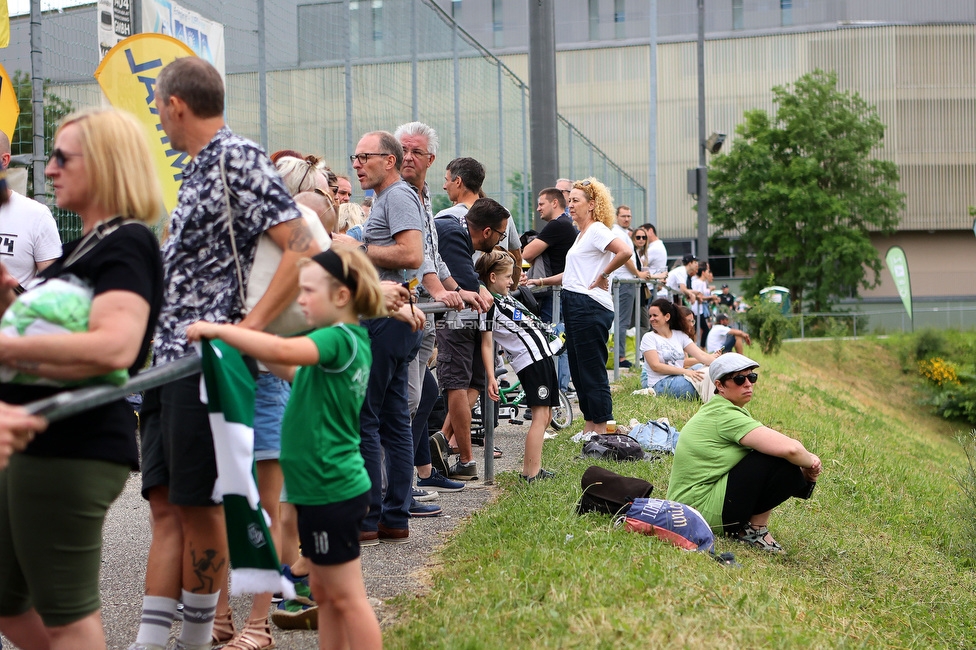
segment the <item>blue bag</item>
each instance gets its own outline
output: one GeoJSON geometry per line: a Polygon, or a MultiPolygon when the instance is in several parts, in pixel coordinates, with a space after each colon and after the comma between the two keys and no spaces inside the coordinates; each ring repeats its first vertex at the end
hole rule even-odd
{"type": "Polygon", "coordinates": [[[714,535],[706,521],[698,511],[690,506],[672,501],[650,498],[637,498],[632,504],[625,514],[618,522],[628,531],[637,532],[664,540],[686,550],[714,552],[714,535]]]}

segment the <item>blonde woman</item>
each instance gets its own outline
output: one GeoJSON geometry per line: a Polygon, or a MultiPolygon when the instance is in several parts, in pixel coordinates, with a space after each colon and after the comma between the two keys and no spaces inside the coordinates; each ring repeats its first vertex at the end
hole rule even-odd
{"type": "Polygon", "coordinates": [[[348,202],[340,205],[336,231],[340,233],[346,233],[349,229],[364,224],[366,220],[366,215],[363,209],[359,204],[348,202]]]}
{"type": "MultiPolygon", "coordinates": [[[[53,183],[57,206],[80,215],[83,237],[65,245],[63,255],[40,274],[41,282],[71,275],[90,287],[93,293],[87,332],[0,338],[0,364],[22,369],[49,380],[72,381],[94,378],[122,368],[133,376],[144,364],[162,302],[163,276],[157,238],[147,225],[156,221],[162,211],[162,195],[143,128],[129,114],[109,109],[67,115],[55,134],[54,147],[44,172],[53,183]]],[[[122,490],[130,471],[138,469],[135,415],[124,399],[51,424],[0,472],[0,631],[20,648],[105,648],[99,601],[102,526],[107,509],[122,490]]],[[[11,404],[24,404],[59,392],[56,386],[0,384],[0,399],[11,404]]],[[[0,313],[13,301],[10,288],[0,288],[0,313]]]]}
{"type": "Polygon", "coordinates": [[[584,432],[606,433],[606,421],[613,419],[612,404],[606,367],[608,355],[607,343],[613,318],[612,298],[609,291],[609,276],[631,256],[630,248],[610,230],[615,216],[612,196],[606,186],[593,177],[574,183],[568,199],[568,210],[580,233],[567,255],[563,274],[529,280],[528,284],[546,286],[561,284],[563,288],[561,308],[566,328],[566,343],[571,375],[585,421],[584,432]]]}

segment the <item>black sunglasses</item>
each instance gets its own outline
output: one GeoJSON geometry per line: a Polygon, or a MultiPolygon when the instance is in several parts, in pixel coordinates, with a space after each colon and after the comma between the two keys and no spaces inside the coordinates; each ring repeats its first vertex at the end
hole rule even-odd
{"type": "Polygon", "coordinates": [[[58,168],[63,169],[67,163],[68,159],[72,157],[81,157],[84,155],[80,153],[68,153],[59,148],[55,148],[51,153],[49,160],[54,160],[58,168]]]}
{"type": "Polygon", "coordinates": [[[743,386],[747,378],[751,384],[756,384],[758,378],[758,374],[754,372],[743,375],[737,375],[726,379],[731,379],[737,386],[743,386]]]}
{"type": "Polygon", "coordinates": [[[646,240],[647,238],[646,236],[642,236],[638,235],[634,237],[636,241],[637,240],[646,240]]]}

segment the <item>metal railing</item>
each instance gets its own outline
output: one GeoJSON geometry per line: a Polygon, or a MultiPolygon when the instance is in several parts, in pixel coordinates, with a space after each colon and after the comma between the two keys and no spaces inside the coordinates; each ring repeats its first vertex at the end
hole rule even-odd
{"type": "MultiPolygon", "coordinates": [[[[130,394],[152,389],[201,372],[201,362],[198,356],[188,356],[176,361],[151,368],[133,377],[123,386],[93,386],[61,392],[49,397],[26,404],[25,408],[31,413],[42,415],[51,423],[124,398],[130,394]]],[[[484,460],[485,470],[485,484],[492,484],[494,480],[494,418],[484,416],[485,445],[484,460]]],[[[418,308],[426,314],[448,313],[454,311],[441,302],[418,303],[418,308]]],[[[482,395],[482,404],[487,405],[491,403],[486,387],[482,395]]],[[[483,414],[490,414],[492,409],[482,407],[483,414]]]]}
{"type": "Polygon", "coordinates": [[[899,306],[888,309],[848,312],[810,312],[786,315],[798,326],[798,338],[820,338],[825,333],[825,329],[817,329],[817,336],[808,336],[807,330],[811,321],[820,320],[835,323],[850,323],[849,332],[854,337],[895,332],[910,332],[916,329],[929,327],[937,329],[976,329],[976,306],[942,307],[920,308],[916,306],[913,310],[914,318],[910,319],[904,309],[899,306]]]}

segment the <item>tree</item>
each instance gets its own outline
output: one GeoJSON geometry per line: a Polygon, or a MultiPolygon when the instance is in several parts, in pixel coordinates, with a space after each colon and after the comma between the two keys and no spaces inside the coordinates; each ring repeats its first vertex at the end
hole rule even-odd
{"type": "MultiPolygon", "coordinates": [[[[33,152],[33,125],[32,86],[29,74],[21,70],[17,70],[12,79],[19,105],[20,113],[15,131],[11,140],[11,155],[29,154],[33,152]]],[[[74,110],[72,102],[62,98],[55,94],[45,90],[44,95],[44,120],[45,154],[51,150],[54,135],[62,118],[74,110]]],[[[33,196],[32,181],[28,181],[28,193],[33,196]]],[[[50,84],[50,80],[44,80],[45,87],[50,84]]],[[[33,175],[33,168],[29,167],[29,175],[33,175]]]]}
{"type": "MultiPolygon", "coordinates": [[[[745,121],[736,128],[738,136],[728,154],[715,157],[709,172],[709,211],[712,223],[729,234],[739,234],[741,243],[754,255],[755,276],[743,284],[746,295],[756,294],[773,277],[792,292],[794,309],[801,310],[804,300],[815,311],[829,311],[832,299],[875,287],[880,283],[881,258],[869,240],[869,233],[891,234],[897,226],[905,195],[897,190],[899,176],[895,163],[871,157],[874,151],[881,148],[885,129],[875,109],[855,93],[838,91],[836,73],[818,70],[800,77],[792,87],[773,87],[776,114],[771,116],[762,110],[746,111],[745,121]]],[[[748,269],[751,261],[741,256],[735,261],[740,268],[748,269]]]]}

